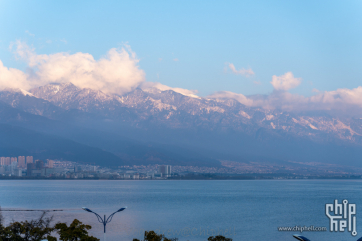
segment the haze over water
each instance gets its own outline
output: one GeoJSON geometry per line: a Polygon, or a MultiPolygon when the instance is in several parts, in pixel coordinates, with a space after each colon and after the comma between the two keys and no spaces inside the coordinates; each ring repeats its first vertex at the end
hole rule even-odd
{"type": "MultiPolygon", "coordinates": [[[[297,232],[280,232],[276,229],[281,226],[304,226],[329,227],[329,220],[325,214],[325,203],[332,203],[336,198],[340,202],[344,199],[357,204],[357,237],[352,237],[350,233],[312,232],[302,233],[312,240],[325,241],[336,240],[340,241],[355,240],[362,235],[362,208],[361,181],[347,180],[315,180],[271,181],[267,180],[255,181],[87,181],[73,180],[59,181],[29,180],[7,181],[1,180],[0,185],[0,204],[3,209],[63,209],[63,212],[52,212],[56,221],[69,222],[76,218],[87,224],[92,225],[91,234],[103,240],[102,225],[98,223],[95,215],[82,211],[81,207],[85,206],[100,214],[109,214],[126,205],[128,209],[115,215],[113,221],[107,225],[107,240],[132,240],[132,238],[142,238],[143,230],[154,230],[165,232],[167,237],[178,237],[180,241],[187,240],[207,240],[208,236],[220,231],[235,241],[246,240],[294,240],[291,235],[297,232]]],[[[18,221],[38,217],[41,212],[9,212],[3,211],[7,223],[13,220],[18,221]]]]}

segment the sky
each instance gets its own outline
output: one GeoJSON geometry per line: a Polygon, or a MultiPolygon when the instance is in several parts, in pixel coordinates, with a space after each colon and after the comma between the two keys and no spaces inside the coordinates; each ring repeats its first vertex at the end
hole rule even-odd
{"type": "MultiPolygon", "coordinates": [[[[106,91],[117,91],[122,94],[143,83],[170,88],[175,88],[201,96],[227,96],[241,94],[241,98],[252,95],[271,96],[279,101],[313,102],[313,96],[324,95],[316,102],[325,103],[330,96],[334,101],[346,92],[343,102],[355,97],[350,103],[362,107],[362,96],[357,98],[362,92],[358,87],[362,85],[362,0],[342,1],[166,1],[32,1],[0,0],[0,77],[0,85],[11,87],[22,85],[25,89],[50,82],[77,81],[79,85],[86,87],[95,86],[106,91]]],[[[253,104],[262,100],[253,96],[253,104]]]]}

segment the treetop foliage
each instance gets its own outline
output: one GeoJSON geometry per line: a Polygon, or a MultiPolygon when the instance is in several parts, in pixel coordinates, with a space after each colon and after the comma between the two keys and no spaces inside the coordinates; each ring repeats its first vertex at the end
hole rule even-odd
{"type": "MultiPolygon", "coordinates": [[[[45,218],[46,212],[44,212],[38,219],[29,221],[17,222],[13,222],[8,226],[5,227],[0,221],[0,241],[40,241],[45,239],[49,241],[57,241],[57,238],[51,235],[54,232],[58,233],[61,241],[99,241],[99,239],[88,235],[88,230],[92,229],[90,225],[86,225],[75,218],[69,226],[65,223],[58,223],[54,226],[50,225],[52,221],[52,217],[48,218],[45,218]]],[[[1,218],[1,211],[0,216],[1,218]]]]}

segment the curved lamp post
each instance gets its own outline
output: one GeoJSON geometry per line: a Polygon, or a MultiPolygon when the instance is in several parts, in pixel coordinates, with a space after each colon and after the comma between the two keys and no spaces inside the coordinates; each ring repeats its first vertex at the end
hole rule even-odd
{"type": "Polygon", "coordinates": [[[123,211],[128,207],[124,207],[111,214],[107,219],[105,214],[103,219],[100,215],[99,215],[91,210],[85,207],[82,207],[82,209],[88,212],[90,212],[96,215],[99,222],[103,224],[104,228],[104,241],[106,241],[106,224],[110,222],[111,222],[112,219],[115,214],[119,212],[123,211]]]}

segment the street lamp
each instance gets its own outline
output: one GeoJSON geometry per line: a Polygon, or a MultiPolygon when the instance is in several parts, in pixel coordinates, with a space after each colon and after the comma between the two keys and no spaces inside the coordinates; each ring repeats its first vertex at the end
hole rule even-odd
{"type": "Polygon", "coordinates": [[[96,215],[99,222],[103,224],[104,228],[104,241],[106,241],[106,224],[110,222],[111,222],[112,219],[115,214],[122,211],[126,209],[128,207],[124,207],[120,209],[113,213],[106,219],[106,215],[105,214],[103,219],[100,215],[99,215],[91,210],[85,207],[82,207],[82,209],[88,212],[90,212],[96,215]]]}

